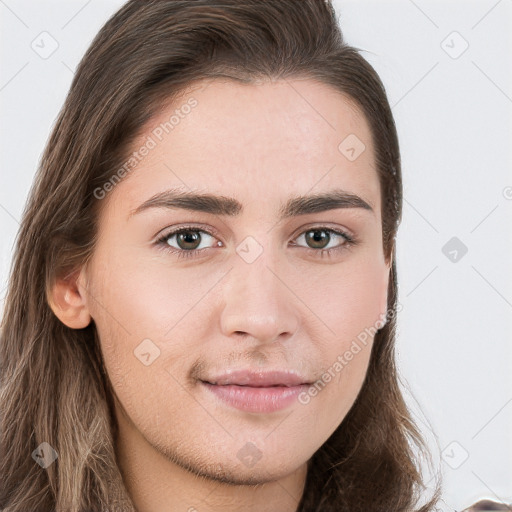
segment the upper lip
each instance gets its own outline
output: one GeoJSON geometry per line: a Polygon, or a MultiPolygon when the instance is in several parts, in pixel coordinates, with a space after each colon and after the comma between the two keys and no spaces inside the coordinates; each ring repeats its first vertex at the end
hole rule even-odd
{"type": "Polygon", "coordinates": [[[311,383],[308,380],[294,372],[278,370],[270,371],[235,370],[215,377],[204,380],[204,382],[219,385],[236,385],[256,387],[284,386],[288,387],[311,383]]]}

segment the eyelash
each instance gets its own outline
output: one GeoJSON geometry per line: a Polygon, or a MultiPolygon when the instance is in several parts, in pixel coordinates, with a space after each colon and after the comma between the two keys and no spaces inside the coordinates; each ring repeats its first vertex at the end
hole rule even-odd
{"type": "MultiPolygon", "coordinates": [[[[166,233],[155,241],[155,245],[165,252],[176,254],[178,258],[193,258],[206,249],[200,249],[186,250],[173,248],[168,245],[167,240],[173,236],[185,232],[200,232],[205,233],[213,237],[217,237],[216,233],[212,230],[204,229],[193,226],[182,226],[176,230],[166,233]]],[[[332,257],[335,252],[340,252],[350,249],[358,243],[356,239],[343,231],[325,227],[326,226],[315,226],[300,233],[297,238],[308,232],[315,231],[324,231],[338,235],[345,239],[344,243],[336,247],[328,249],[315,249],[307,247],[299,246],[311,253],[316,257],[322,258],[327,257],[332,257]]]]}

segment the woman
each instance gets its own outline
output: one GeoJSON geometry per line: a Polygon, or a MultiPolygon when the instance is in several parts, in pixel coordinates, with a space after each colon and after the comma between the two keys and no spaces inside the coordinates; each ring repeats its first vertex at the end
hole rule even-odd
{"type": "Polygon", "coordinates": [[[429,453],[401,395],[394,355],[395,317],[398,305],[394,244],[402,210],[402,185],[397,134],[384,88],[372,67],[343,41],[331,3],[314,0],[239,1],[215,0],[137,2],[130,1],[106,23],[83,58],[45,152],[21,223],[5,307],[1,345],[2,446],[0,508],[5,512],[33,510],[78,511],[236,510],[263,511],[430,511],[439,497],[439,486],[427,497],[419,460],[429,453]]]}

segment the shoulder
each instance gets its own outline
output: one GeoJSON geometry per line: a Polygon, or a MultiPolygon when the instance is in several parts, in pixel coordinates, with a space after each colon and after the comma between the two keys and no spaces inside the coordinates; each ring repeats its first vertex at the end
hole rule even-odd
{"type": "Polygon", "coordinates": [[[484,499],[486,500],[481,500],[475,503],[469,507],[460,512],[486,512],[503,511],[512,512],[512,504],[506,504],[502,502],[498,502],[490,500],[484,499]]]}

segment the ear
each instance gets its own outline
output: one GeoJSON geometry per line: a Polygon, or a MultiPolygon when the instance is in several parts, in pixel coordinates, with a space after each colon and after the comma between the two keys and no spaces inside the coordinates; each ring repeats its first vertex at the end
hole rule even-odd
{"type": "Polygon", "coordinates": [[[381,318],[386,322],[386,316],[388,312],[388,293],[389,283],[391,279],[391,269],[394,256],[395,247],[393,247],[391,251],[389,260],[385,260],[385,271],[383,276],[383,280],[380,291],[381,295],[380,304],[380,310],[381,318]]]}
{"type": "Polygon", "coordinates": [[[87,304],[85,293],[85,288],[82,284],[85,278],[85,273],[83,268],[63,278],[57,280],[48,294],[47,300],[52,310],[62,323],[71,328],[75,329],[79,329],[87,327],[91,321],[91,316],[87,304]]]}

